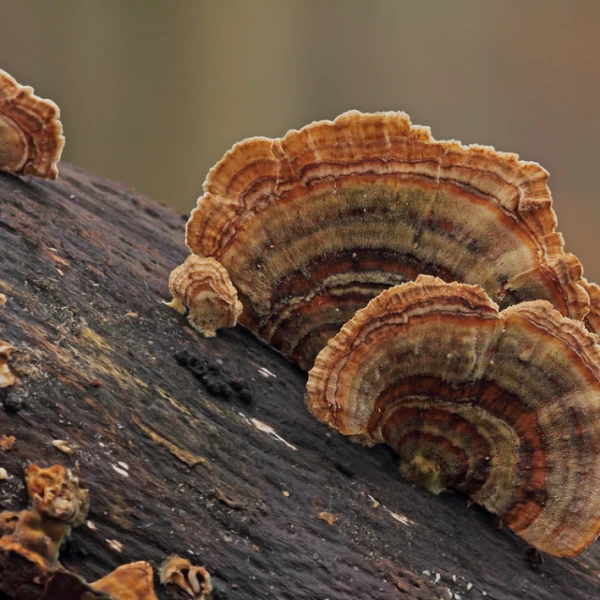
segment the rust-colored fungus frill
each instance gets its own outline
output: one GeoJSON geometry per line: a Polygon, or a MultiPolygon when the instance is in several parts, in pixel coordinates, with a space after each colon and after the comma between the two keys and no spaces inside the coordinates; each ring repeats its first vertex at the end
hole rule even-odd
{"type": "Polygon", "coordinates": [[[162,565],[160,573],[160,580],[162,584],[173,583],[177,585],[183,589],[196,600],[207,600],[210,596],[212,592],[212,584],[209,572],[203,567],[194,566],[186,559],[176,556],[172,556],[162,565]]]}
{"type": "Polygon", "coordinates": [[[27,490],[32,503],[32,510],[24,510],[19,513],[4,513],[0,515],[1,527],[0,548],[21,554],[43,569],[56,568],[61,546],[73,527],[80,525],[84,522],[89,506],[88,490],[83,487],[77,477],[70,471],[59,465],[44,469],[32,464],[25,471],[27,490]]]}
{"type": "Polygon", "coordinates": [[[239,302],[237,292],[230,280],[227,272],[221,264],[212,258],[201,258],[191,254],[182,265],[173,270],[169,279],[169,289],[174,298],[171,302],[167,304],[179,312],[184,312],[183,303],[189,307],[188,320],[192,326],[207,337],[214,337],[218,329],[228,327],[234,327],[242,310],[242,304],[239,302]]]}
{"type": "Polygon", "coordinates": [[[65,140],[62,125],[59,119],[60,111],[56,103],[34,96],[32,87],[19,85],[8,73],[0,70],[0,169],[19,175],[29,175],[55,180],[58,175],[57,163],[60,159],[65,140]]]}
{"type": "Polygon", "coordinates": [[[307,384],[307,403],[316,418],[364,444],[388,443],[400,456],[403,477],[436,493],[450,487],[461,491],[502,519],[510,528],[540,550],[559,556],[577,555],[591,544],[600,531],[600,349],[594,336],[586,331],[581,323],[561,316],[545,301],[524,302],[500,312],[481,288],[423,276],[412,282],[385,291],[354,316],[318,355],[307,384]]]}
{"type": "Polygon", "coordinates": [[[154,591],[153,580],[153,571],[151,565],[143,561],[122,565],[106,576],[90,585],[91,589],[108,593],[117,600],[158,600],[154,591]]]}
{"type": "Polygon", "coordinates": [[[582,279],[582,283],[590,299],[590,309],[585,318],[585,323],[588,330],[600,336],[600,288],[597,284],[588,282],[586,279],[582,279]]]}
{"type": "Polygon", "coordinates": [[[431,137],[429,128],[413,126],[405,113],[397,112],[364,114],[352,110],[332,121],[321,121],[287,133],[282,139],[252,138],[236,144],[208,174],[200,200],[188,223],[186,243],[195,254],[217,259],[227,270],[245,308],[239,322],[308,370],[316,354],[353,314],[383,290],[427,273],[443,279],[480,285],[502,308],[527,300],[547,299],[564,315],[579,320],[586,316],[588,297],[579,283],[582,270],[578,259],[563,251],[563,237],[555,231],[556,221],[547,184],[547,172],[535,163],[519,161],[517,156],[481,146],[466,147],[457,142],[437,142],[431,137]]]}

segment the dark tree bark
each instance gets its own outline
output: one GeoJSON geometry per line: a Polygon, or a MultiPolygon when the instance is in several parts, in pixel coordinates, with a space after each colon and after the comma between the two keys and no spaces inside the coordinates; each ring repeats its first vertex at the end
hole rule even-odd
{"type": "MultiPolygon", "coordinates": [[[[4,410],[0,410],[0,433],[17,437],[12,449],[0,452],[0,464],[11,476],[0,484],[0,509],[18,511],[27,505],[22,470],[32,462],[46,467],[56,463],[76,469],[90,490],[92,528],[86,524],[74,530],[60,558],[64,567],[92,582],[123,563],[145,560],[157,568],[168,555],[178,554],[211,571],[217,599],[288,598],[314,600],[353,598],[592,599],[599,594],[600,547],[596,545],[574,560],[548,557],[537,567],[527,557],[526,544],[505,529],[498,529],[493,518],[458,494],[433,496],[400,480],[396,457],[385,447],[366,449],[328,430],[312,418],[303,404],[306,375],[241,328],[219,332],[216,339],[204,339],[189,328],[185,319],[161,303],[169,298],[167,282],[170,271],[185,260],[184,217],[151,202],[128,187],[108,181],[71,166],[62,166],[60,180],[51,183],[0,175],[0,290],[8,299],[0,311],[0,339],[16,347],[11,364],[21,381],[3,392],[4,410]],[[51,445],[57,439],[66,440],[74,451],[68,456],[51,445]],[[318,516],[325,511],[338,517],[332,526],[318,516]]],[[[0,562],[0,599],[19,598],[10,579],[32,567],[20,557],[3,555],[0,562]]],[[[184,598],[183,592],[156,584],[158,598],[184,598]]]]}

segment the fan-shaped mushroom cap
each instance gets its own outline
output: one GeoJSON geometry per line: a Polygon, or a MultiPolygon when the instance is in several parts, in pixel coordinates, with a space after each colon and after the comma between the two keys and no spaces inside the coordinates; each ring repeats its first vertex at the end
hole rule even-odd
{"type": "Polygon", "coordinates": [[[34,96],[32,87],[19,85],[8,73],[0,70],[0,169],[19,175],[30,175],[55,180],[58,175],[57,163],[60,159],[65,140],[60,119],[60,110],[54,102],[34,96]]]}
{"type": "Polygon", "coordinates": [[[318,355],[307,384],[307,404],[316,417],[339,431],[369,445],[385,442],[399,453],[403,477],[436,493],[448,487],[460,490],[500,518],[518,534],[542,551],[561,556],[574,555],[588,547],[600,530],[600,349],[581,323],[561,316],[545,301],[525,302],[500,312],[481,288],[422,276],[412,282],[385,291],[354,316],[318,355]]]}
{"type": "Polygon", "coordinates": [[[239,321],[308,370],[318,352],[352,315],[385,289],[415,278],[422,272],[447,280],[478,284],[503,308],[524,300],[547,299],[563,314],[581,320],[587,312],[587,295],[579,284],[582,269],[576,257],[563,253],[563,237],[555,231],[556,221],[547,184],[547,172],[535,163],[518,161],[518,155],[496,152],[492,148],[434,141],[428,128],[412,126],[406,113],[396,112],[365,114],[352,110],[334,120],[313,123],[280,139],[252,138],[236,144],[208,174],[202,196],[187,225],[187,244],[195,254],[216,258],[227,270],[245,308],[239,321]]]}
{"type": "Polygon", "coordinates": [[[90,585],[91,589],[108,593],[117,600],[158,600],[154,591],[153,580],[153,571],[151,565],[143,561],[122,565],[106,576],[90,585]]]}
{"type": "Polygon", "coordinates": [[[215,336],[218,329],[235,326],[243,307],[239,301],[236,289],[232,284],[225,268],[218,262],[211,258],[201,258],[194,255],[189,255],[184,264],[178,267],[171,273],[169,281],[169,289],[174,298],[172,302],[167,304],[176,310],[180,311],[181,301],[189,307],[188,319],[191,325],[206,336],[211,337],[215,336]]]}

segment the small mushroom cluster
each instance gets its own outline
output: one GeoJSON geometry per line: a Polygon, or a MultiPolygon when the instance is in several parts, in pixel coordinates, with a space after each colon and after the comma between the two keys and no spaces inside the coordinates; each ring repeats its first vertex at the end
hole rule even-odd
{"type": "MultiPolygon", "coordinates": [[[[122,565],[104,577],[90,584],[91,589],[109,594],[116,600],[158,600],[154,590],[153,573],[152,567],[148,562],[140,561],[122,565]]],[[[159,571],[160,583],[164,585],[174,584],[182,589],[195,600],[209,600],[213,589],[210,575],[204,567],[193,566],[188,560],[174,556],[166,560],[159,571]]]]}
{"type": "MultiPolygon", "coordinates": [[[[31,465],[25,471],[26,486],[32,507],[17,513],[7,511],[0,514],[0,551],[18,554],[34,564],[40,576],[32,575],[38,583],[58,572],[66,577],[63,586],[74,579],[78,581],[77,589],[84,587],[91,590],[105,593],[116,600],[157,600],[154,588],[152,565],[144,561],[122,565],[104,577],[90,584],[75,574],[62,568],[58,560],[60,551],[72,528],[84,524],[89,508],[89,492],[70,470],[58,465],[47,468],[31,465]]],[[[182,588],[195,600],[208,600],[212,591],[211,576],[204,567],[193,566],[188,560],[173,556],[166,560],[160,571],[161,584],[175,584],[182,588]]],[[[81,598],[89,597],[84,593],[81,598]]]]}
{"type": "MultiPolygon", "coordinates": [[[[428,128],[413,126],[405,113],[396,112],[365,114],[351,110],[332,121],[315,122],[280,139],[252,138],[236,144],[208,174],[202,195],[188,222],[186,243],[196,257],[174,272],[171,281],[183,281],[180,269],[188,269],[189,279],[207,280],[219,273],[220,285],[197,285],[211,335],[217,322],[233,324],[231,287],[236,288],[242,307],[239,322],[309,372],[306,401],[315,416],[341,433],[368,445],[387,443],[399,453],[403,477],[437,494],[448,487],[460,490],[500,518],[528,542],[551,555],[568,556],[583,551],[600,533],[600,350],[596,333],[600,333],[600,287],[586,281],[578,258],[565,252],[543,167],[491,148],[433,140],[428,128]],[[228,299],[218,300],[218,289],[226,289],[228,299]]],[[[195,288],[188,283],[184,294],[170,287],[193,311],[195,288]]]]}
{"type": "Polygon", "coordinates": [[[85,520],[89,506],[88,490],[83,487],[77,477],[69,470],[59,465],[44,469],[31,464],[25,471],[26,484],[32,507],[17,513],[5,512],[0,515],[0,549],[15,552],[22,555],[42,569],[52,569],[57,567],[59,554],[62,544],[69,535],[72,527],[80,526],[85,520]]]}

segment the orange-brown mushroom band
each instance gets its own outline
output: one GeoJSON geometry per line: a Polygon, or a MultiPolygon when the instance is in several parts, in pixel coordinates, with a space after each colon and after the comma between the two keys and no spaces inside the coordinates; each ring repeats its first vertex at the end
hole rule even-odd
{"type": "Polygon", "coordinates": [[[588,282],[586,279],[582,279],[582,283],[589,296],[590,302],[590,309],[584,320],[587,329],[600,336],[600,288],[597,284],[588,282]]]}
{"type": "Polygon", "coordinates": [[[532,299],[548,299],[562,314],[581,320],[587,312],[588,296],[579,284],[582,267],[576,258],[563,252],[563,237],[558,233],[545,171],[535,163],[519,161],[517,155],[495,152],[492,148],[433,141],[428,128],[413,126],[405,113],[363,114],[353,110],[331,121],[313,123],[280,139],[253,138],[239,143],[210,171],[201,196],[187,226],[187,244],[196,255],[213,257],[226,268],[245,308],[239,322],[309,370],[317,353],[353,314],[386,288],[414,279],[421,273],[482,286],[501,307],[532,299]]]}
{"type": "Polygon", "coordinates": [[[461,491],[499,517],[520,536],[544,552],[560,556],[574,555],[588,547],[600,532],[600,388],[600,349],[581,323],[563,317],[545,301],[526,302],[499,312],[481,288],[423,276],[416,281],[385,291],[354,316],[318,355],[307,384],[307,405],[319,420],[365,444],[387,443],[399,454],[403,477],[436,493],[450,487],[461,491]]]}
{"type": "Polygon", "coordinates": [[[59,119],[60,111],[56,103],[34,96],[32,87],[19,85],[8,73],[0,70],[0,170],[20,175],[30,175],[55,180],[58,175],[57,163],[60,159],[65,140],[62,125],[59,119]]]}
{"type": "Polygon", "coordinates": [[[212,258],[201,258],[191,254],[182,265],[172,271],[169,281],[169,288],[175,300],[167,304],[178,311],[182,301],[189,309],[188,320],[193,327],[208,337],[215,337],[217,329],[235,326],[239,315],[242,311],[242,305],[239,301],[237,292],[230,280],[227,272],[221,264],[212,258]]]}

